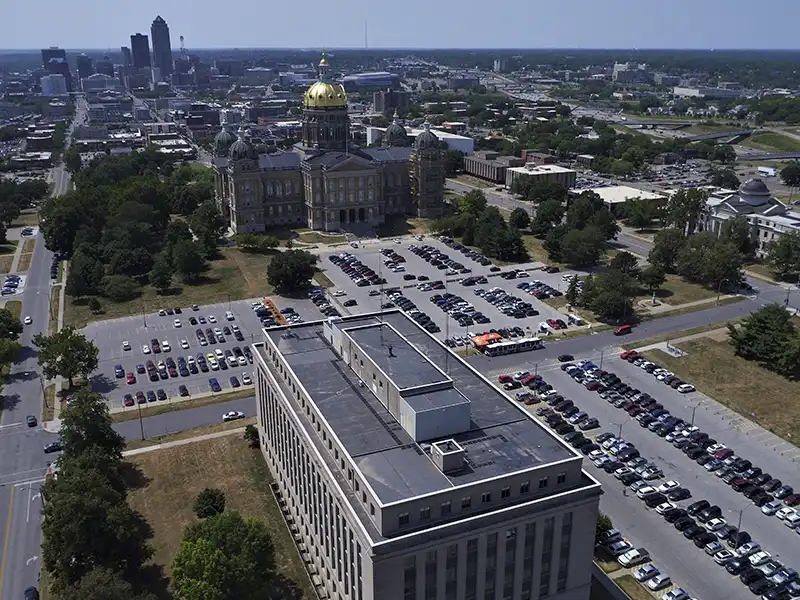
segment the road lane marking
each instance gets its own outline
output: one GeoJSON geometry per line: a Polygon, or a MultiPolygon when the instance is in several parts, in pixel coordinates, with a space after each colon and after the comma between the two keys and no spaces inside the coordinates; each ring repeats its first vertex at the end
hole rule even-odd
{"type": "Polygon", "coordinates": [[[7,554],[10,540],[11,526],[15,488],[12,486],[10,495],[8,512],[6,524],[6,530],[3,547],[2,560],[0,563],[0,592],[3,588],[3,584],[6,565],[7,554]]]}

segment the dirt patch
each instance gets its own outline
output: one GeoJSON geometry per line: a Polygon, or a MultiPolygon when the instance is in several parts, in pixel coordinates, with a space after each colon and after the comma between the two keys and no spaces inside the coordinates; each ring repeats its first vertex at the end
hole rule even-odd
{"type": "Polygon", "coordinates": [[[24,242],[22,252],[25,253],[31,253],[33,252],[35,248],[36,240],[34,239],[26,239],[24,242]]]}
{"type": "Polygon", "coordinates": [[[17,269],[17,272],[25,272],[29,270],[32,261],[33,253],[25,253],[21,254],[17,269]]]}

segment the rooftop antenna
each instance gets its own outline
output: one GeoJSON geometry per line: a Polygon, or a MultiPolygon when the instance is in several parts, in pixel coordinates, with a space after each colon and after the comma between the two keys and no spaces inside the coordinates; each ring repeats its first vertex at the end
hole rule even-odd
{"type": "Polygon", "coordinates": [[[180,42],[180,52],[181,58],[185,59],[186,57],[186,50],[184,42],[184,36],[180,34],[179,38],[180,42]]]}

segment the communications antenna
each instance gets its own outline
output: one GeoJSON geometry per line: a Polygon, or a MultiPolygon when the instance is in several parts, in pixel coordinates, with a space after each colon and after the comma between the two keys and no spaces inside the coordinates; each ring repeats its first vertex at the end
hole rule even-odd
{"type": "Polygon", "coordinates": [[[184,36],[182,35],[181,34],[179,38],[180,42],[180,53],[181,57],[185,59],[186,57],[186,50],[184,42],[184,36]]]}
{"type": "Polygon", "coordinates": [[[364,45],[365,49],[368,49],[368,23],[366,20],[364,23],[364,45]]]}

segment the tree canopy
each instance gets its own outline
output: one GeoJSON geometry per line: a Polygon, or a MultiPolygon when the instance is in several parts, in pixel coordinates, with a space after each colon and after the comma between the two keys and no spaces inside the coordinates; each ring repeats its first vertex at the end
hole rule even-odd
{"type": "Polygon", "coordinates": [[[97,368],[99,351],[96,345],[71,326],[66,326],[59,331],[49,336],[42,333],[38,333],[32,337],[32,343],[38,347],[38,363],[44,376],[50,379],[60,376],[69,380],[69,387],[73,387],[75,377],[80,376],[85,377],[97,368]]]}
{"type": "Polygon", "coordinates": [[[292,294],[302,290],[308,286],[314,274],[317,257],[303,250],[287,250],[272,257],[267,268],[267,280],[280,294],[292,294]]]}
{"type": "Polygon", "coordinates": [[[800,233],[790,232],[780,236],[768,246],[766,259],[772,268],[776,271],[780,278],[791,278],[796,279],[800,273],[800,233]]]}
{"type": "Polygon", "coordinates": [[[777,304],[769,304],[750,314],[738,327],[728,324],[730,340],[738,355],[746,359],[758,361],[764,368],[795,379],[800,373],[800,335],[792,321],[790,313],[783,307],[777,304]]]}

